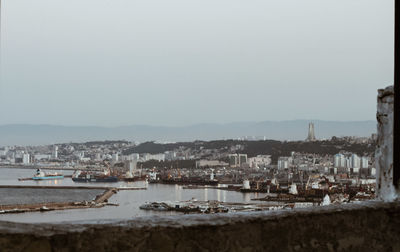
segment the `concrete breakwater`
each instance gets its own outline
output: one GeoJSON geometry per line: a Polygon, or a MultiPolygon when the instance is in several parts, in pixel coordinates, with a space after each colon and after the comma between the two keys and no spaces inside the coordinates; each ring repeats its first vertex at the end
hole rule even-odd
{"type": "Polygon", "coordinates": [[[24,165],[16,164],[18,165],[12,164],[0,164],[0,168],[4,168],[23,169],[33,169],[52,170],[65,170],[69,171],[80,170],[102,171],[104,170],[104,167],[91,167],[89,168],[85,166],[76,166],[72,167],[68,166],[53,166],[33,165],[24,165]]]}
{"type": "Polygon", "coordinates": [[[0,189],[0,213],[4,214],[9,213],[18,213],[38,211],[60,210],[82,208],[102,207],[106,205],[109,198],[117,192],[116,188],[59,188],[50,187],[46,188],[38,187],[8,187],[2,186],[0,189]]]}
{"type": "Polygon", "coordinates": [[[95,186],[50,186],[32,185],[0,185],[0,189],[5,188],[17,188],[30,189],[28,188],[35,189],[84,189],[91,190],[98,189],[103,190],[108,189],[127,190],[146,190],[146,187],[115,187],[95,186]]]}

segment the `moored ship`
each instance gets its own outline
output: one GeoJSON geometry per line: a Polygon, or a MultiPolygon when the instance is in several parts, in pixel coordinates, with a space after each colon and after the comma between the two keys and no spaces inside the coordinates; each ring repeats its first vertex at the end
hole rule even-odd
{"type": "Polygon", "coordinates": [[[46,173],[42,171],[40,170],[42,169],[37,169],[37,170],[36,174],[31,178],[34,180],[51,180],[62,179],[64,178],[63,174],[55,173],[46,173]]]}
{"type": "Polygon", "coordinates": [[[183,185],[199,185],[203,186],[207,185],[212,186],[216,186],[220,183],[219,182],[214,176],[213,169],[212,171],[209,178],[207,178],[203,176],[197,176],[183,177],[179,175],[180,176],[173,178],[170,174],[166,177],[162,178],[157,177],[157,173],[150,173],[150,183],[172,184],[183,185]]]}
{"type": "Polygon", "coordinates": [[[128,182],[146,181],[147,177],[144,175],[145,176],[140,176],[126,177],[122,178],[123,181],[128,182]]]}
{"type": "Polygon", "coordinates": [[[200,178],[176,178],[174,179],[163,179],[156,181],[151,181],[151,183],[173,184],[184,185],[209,185],[216,186],[220,183],[219,182],[218,180],[211,180],[200,178]]]}
{"type": "Polygon", "coordinates": [[[109,175],[109,172],[97,173],[87,171],[89,172],[76,171],[78,172],[75,172],[73,176],[72,175],[72,180],[75,182],[118,182],[118,177],[109,175]]]}

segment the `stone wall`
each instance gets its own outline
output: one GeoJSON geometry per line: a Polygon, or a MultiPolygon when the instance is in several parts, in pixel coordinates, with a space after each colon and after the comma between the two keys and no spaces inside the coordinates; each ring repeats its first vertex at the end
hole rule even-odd
{"type": "Polygon", "coordinates": [[[318,207],[312,209],[288,210],[241,214],[201,215],[191,215],[168,217],[142,218],[118,223],[88,224],[22,224],[0,222],[0,251],[7,251],[167,251],[301,251],[400,251],[400,204],[373,201],[360,204],[350,204],[339,206],[318,207]]]}
{"type": "Polygon", "coordinates": [[[393,141],[394,107],[394,90],[393,86],[386,87],[388,88],[378,90],[377,113],[377,123],[378,121],[377,132],[378,136],[375,157],[377,173],[377,189],[379,198],[385,201],[392,201],[398,199],[400,194],[399,190],[394,187],[393,182],[393,141]]]}

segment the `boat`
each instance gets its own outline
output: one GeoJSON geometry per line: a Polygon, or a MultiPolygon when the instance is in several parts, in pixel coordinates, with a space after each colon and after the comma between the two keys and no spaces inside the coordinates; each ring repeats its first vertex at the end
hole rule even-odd
{"type": "Polygon", "coordinates": [[[37,169],[37,170],[36,174],[31,178],[34,180],[51,180],[62,179],[64,178],[63,174],[55,173],[46,173],[42,171],[40,170],[42,169],[37,169]]]}
{"type": "Polygon", "coordinates": [[[238,207],[236,203],[227,203],[233,205],[229,207],[224,206],[222,202],[214,201],[197,201],[196,198],[188,201],[172,202],[157,202],[147,203],[138,207],[142,210],[163,211],[172,211],[186,213],[202,213],[206,214],[213,213],[225,213],[231,210],[237,211],[240,206],[238,207]]]}
{"type": "Polygon", "coordinates": [[[162,211],[173,211],[187,213],[201,213],[200,208],[196,205],[190,204],[192,205],[188,205],[187,202],[180,203],[180,202],[154,202],[150,203],[147,203],[143,205],[142,205],[138,208],[143,210],[162,211]]]}
{"type": "Polygon", "coordinates": [[[118,182],[118,177],[109,175],[109,172],[98,173],[90,172],[85,172],[77,171],[77,173],[76,171],[72,177],[72,180],[75,182],[118,182]]]}
{"type": "Polygon", "coordinates": [[[157,202],[153,202],[151,203],[147,203],[140,206],[139,205],[139,209],[145,210],[162,211],[170,211],[171,209],[171,207],[167,204],[163,202],[159,203],[157,202]]]}
{"type": "Polygon", "coordinates": [[[74,178],[73,176],[72,180],[75,182],[118,182],[118,178],[113,176],[103,177],[101,177],[90,175],[87,177],[82,177],[74,178]]]}
{"type": "Polygon", "coordinates": [[[142,181],[146,181],[146,176],[137,176],[133,177],[124,177],[122,180],[126,182],[131,182],[142,181]]]}
{"type": "Polygon", "coordinates": [[[178,177],[174,178],[169,175],[167,178],[163,178],[159,180],[153,180],[151,175],[150,177],[150,183],[174,184],[181,185],[196,185],[207,186],[205,185],[212,186],[218,186],[219,182],[218,180],[214,178],[213,168],[209,178],[207,178],[199,176],[186,177],[182,177],[179,175],[178,177]]]}
{"type": "Polygon", "coordinates": [[[201,185],[205,186],[206,185],[213,186],[217,186],[219,183],[219,181],[215,179],[206,179],[199,177],[192,177],[190,178],[184,177],[180,178],[167,178],[155,181],[151,181],[150,183],[156,183],[169,184],[188,185],[201,185]]]}
{"type": "Polygon", "coordinates": [[[140,174],[135,176],[133,171],[129,171],[124,175],[126,176],[122,176],[121,179],[122,180],[126,182],[131,182],[142,181],[146,181],[147,177],[148,176],[140,174]]]}

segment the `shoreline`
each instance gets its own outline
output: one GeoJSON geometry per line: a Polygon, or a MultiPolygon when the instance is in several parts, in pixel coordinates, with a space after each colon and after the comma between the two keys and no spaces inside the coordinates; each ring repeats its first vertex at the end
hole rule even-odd
{"type": "Polygon", "coordinates": [[[13,169],[29,169],[34,170],[38,169],[47,170],[69,170],[73,171],[78,170],[88,170],[99,171],[104,170],[101,168],[95,168],[93,169],[85,167],[67,167],[59,166],[61,167],[55,166],[39,166],[41,165],[33,166],[15,165],[1,165],[0,163],[0,169],[4,168],[13,169]]]}

